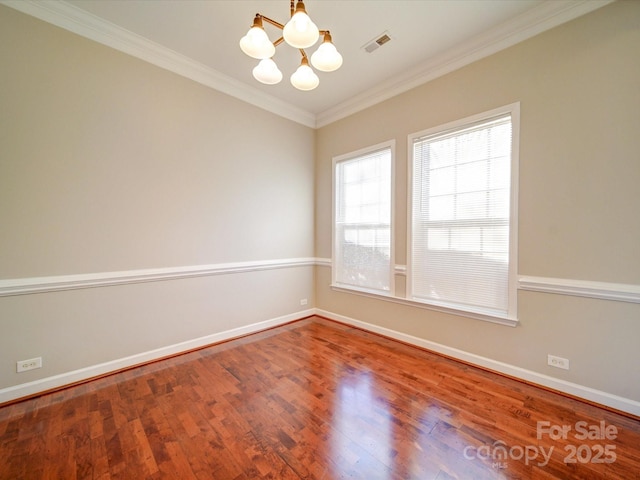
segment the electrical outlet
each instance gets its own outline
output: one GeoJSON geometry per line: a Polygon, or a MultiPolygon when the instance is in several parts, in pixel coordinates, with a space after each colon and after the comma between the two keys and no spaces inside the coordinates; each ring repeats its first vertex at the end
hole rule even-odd
{"type": "Polygon", "coordinates": [[[554,356],[549,354],[548,357],[548,365],[554,367],[569,370],[569,360],[561,357],[554,356]]]}
{"type": "Polygon", "coordinates": [[[303,306],[307,305],[308,301],[306,298],[305,299],[301,299],[300,301],[300,305],[303,306]]]}
{"type": "Polygon", "coordinates": [[[17,373],[22,372],[34,369],[41,368],[42,366],[42,360],[41,356],[36,358],[19,361],[17,363],[17,373]]]}

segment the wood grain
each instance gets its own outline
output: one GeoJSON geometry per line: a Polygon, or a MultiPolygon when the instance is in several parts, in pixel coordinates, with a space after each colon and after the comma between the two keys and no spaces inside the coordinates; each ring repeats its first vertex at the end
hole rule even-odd
{"type": "Polygon", "coordinates": [[[602,478],[626,480],[640,478],[640,422],[636,420],[366,332],[313,316],[281,327],[144,366],[0,408],[0,479],[319,479],[593,479],[602,478]],[[601,430],[582,440],[580,432],[603,427],[618,431],[608,439],[601,430]],[[564,437],[550,435],[551,429],[571,428],[564,437]]]}

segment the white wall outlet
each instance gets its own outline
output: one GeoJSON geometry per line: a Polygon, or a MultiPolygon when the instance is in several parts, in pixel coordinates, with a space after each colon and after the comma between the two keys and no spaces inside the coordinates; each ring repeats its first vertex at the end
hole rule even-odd
{"type": "Polygon", "coordinates": [[[300,301],[300,305],[303,306],[304,306],[308,304],[308,300],[305,298],[306,299],[301,299],[300,301]]]}
{"type": "Polygon", "coordinates": [[[554,367],[569,370],[569,360],[565,358],[559,357],[552,355],[548,354],[548,365],[554,367]]]}
{"type": "Polygon", "coordinates": [[[17,363],[17,373],[22,372],[34,369],[41,368],[42,366],[42,360],[41,356],[36,358],[19,361],[17,363]]]}

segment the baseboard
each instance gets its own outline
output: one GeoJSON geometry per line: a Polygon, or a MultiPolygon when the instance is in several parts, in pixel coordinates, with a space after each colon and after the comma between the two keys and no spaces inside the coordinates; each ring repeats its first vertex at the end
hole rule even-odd
{"type": "Polygon", "coordinates": [[[235,338],[269,329],[313,315],[317,315],[416,346],[493,371],[594,403],[640,417],[640,402],[542,374],[444,345],[349,317],[317,308],[311,308],[290,314],[213,334],[107,362],[22,384],[0,389],[0,405],[102,376],[118,371],[235,338]]]}
{"type": "Polygon", "coordinates": [[[315,309],[315,314],[333,320],[356,327],[435,352],[474,365],[562,393],[616,410],[628,413],[636,417],[640,417],[640,402],[542,374],[444,345],[358,320],[345,316],[320,309],[315,309]]]}
{"type": "Polygon", "coordinates": [[[268,320],[186,341],[126,357],[41,379],[26,383],[0,389],[0,405],[17,400],[85,381],[136,366],[232,339],[272,328],[315,314],[315,309],[308,309],[268,320]]]}

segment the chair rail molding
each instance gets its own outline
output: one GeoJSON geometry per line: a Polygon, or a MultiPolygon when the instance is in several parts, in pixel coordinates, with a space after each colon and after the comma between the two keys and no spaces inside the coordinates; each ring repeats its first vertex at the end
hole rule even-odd
{"type": "MultiPolygon", "coordinates": [[[[623,302],[640,303],[640,285],[597,281],[520,275],[518,279],[518,290],[583,297],[623,302]]],[[[331,267],[332,263],[331,258],[316,258],[316,266],[331,267]]],[[[394,274],[407,276],[407,265],[394,265],[394,274]]]]}
{"type": "Polygon", "coordinates": [[[519,290],[566,295],[574,296],[633,303],[640,303],[640,285],[627,284],[568,279],[528,276],[519,276],[519,290]]]}
{"type": "Polygon", "coordinates": [[[69,290],[156,281],[172,280],[184,278],[240,273],[267,270],[308,266],[314,266],[316,262],[314,257],[297,258],[228,263],[148,269],[54,276],[11,279],[0,279],[0,297],[69,290]]]}

